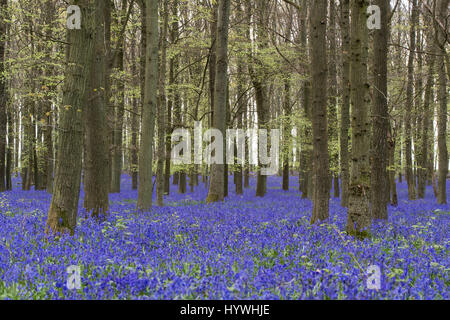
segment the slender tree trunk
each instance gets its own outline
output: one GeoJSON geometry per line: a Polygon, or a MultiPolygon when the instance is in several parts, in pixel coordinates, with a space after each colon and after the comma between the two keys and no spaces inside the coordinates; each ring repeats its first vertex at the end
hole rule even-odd
{"type": "MultiPolygon", "coordinates": [[[[53,117],[52,102],[50,92],[54,92],[56,85],[51,85],[48,89],[43,105],[43,113],[42,118],[45,119],[46,126],[44,128],[44,141],[45,151],[44,160],[45,160],[42,186],[50,195],[53,191],[54,163],[53,133],[53,117]]],[[[46,23],[49,27],[46,33],[48,39],[53,38],[53,28],[55,24],[56,7],[54,1],[49,1],[45,3],[46,19],[46,23]]],[[[53,67],[48,67],[48,69],[44,71],[47,77],[54,76],[55,71],[53,67]]],[[[45,59],[49,64],[51,61],[51,51],[47,50],[45,59]]]]}
{"type": "MultiPolygon", "coordinates": [[[[121,33],[117,42],[117,52],[114,52],[114,61],[113,63],[117,72],[119,73],[120,77],[116,80],[117,84],[117,89],[115,107],[115,116],[113,136],[114,134],[113,142],[112,158],[111,169],[111,180],[110,193],[120,193],[121,187],[121,178],[123,167],[123,131],[125,102],[125,80],[122,76],[124,69],[125,36],[121,33]]],[[[122,0],[122,3],[120,12],[119,25],[124,29],[126,22],[127,2],[126,0],[122,0]]]]}
{"type": "MultiPolygon", "coordinates": [[[[438,35],[438,41],[437,45],[439,52],[437,59],[438,83],[439,87],[438,92],[439,109],[438,110],[438,150],[439,154],[438,181],[438,193],[437,202],[440,204],[447,204],[447,197],[446,186],[448,170],[447,130],[448,117],[447,108],[448,110],[447,101],[448,97],[447,84],[447,76],[445,70],[445,62],[446,50],[445,45],[448,40],[448,35],[435,23],[438,35]]],[[[444,27],[447,25],[446,21],[448,21],[448,0],[440,0],[438,3],[438,19],[444,27]]]]}
{"type": "Polygon", "coordinates": [[[299,24],[300,28],[299,39],[299,46],[303,52],[306,58],[306,63],[302,64],[302,70],[308,78],[302,81],[302,89],[301,102],[303,109],[304,125],[301,132],[301,140],[302,146],[300,155],[299,178],[299,189],[302,188],[302,199],[308,198],[312,200],[312,135],[311,131],[312,111],[310,95],[311,87],[309,76],[310,72],[308,62],[310,58],[307,47],[307,18],[308,0],[302,1],[303,7],[299,15],[299,24]]]}
{"type": "MultiPolygon", "coordinates": [[[[130,168],[132,179],[132,189],[137,191],[138,185],[138,132],[139,134],[138,117],[139,112],[138,103],[138,99],[135,97],[133,97],[132,102],[133,107],[133,111],[131,115],[131,149],[130,151],[131,155],[130,168]]],[[[134,40],[131,46],[131,59],[132,61],[131,66],[131,70],[133,77],[133,84],[137,86],[136,80],[137,80],[136,76],[138,73],[138,69],[136,61],[136,57],[134,40]]]]}
{"type": "MultiPolygon", "coordinates": [[[[266,129],[269,121],[269,117],[267,77],[264,67],[254,62],[255,57],[251,57],[250,61],[248,66],[255,92],[255,96],[258,120],[258,129],[266,129]]],[[[258,46],[258,50],[261,51],[268,47],[268,39],[267,28],[269,12],[268,11],[268,3],[263,0],[255,1],[256,6],[256,10],[255,14],[258,46]]],[[[264,197],[266,190],[266,186],[267,176],[261,174],[262,162],[258,159],[256,194],[257,197],[264,197]]],[[[249,3],[249,16],[251,16],[251,3],[249,3]]],[[[259,52],[254,55],[259,56],[259,52]]]]}
{"type": "MultiPolygon", "coordinates": [[[[418,160],[418,168],[419,172],[418,177],[418,198],[422,199],[425,198],[426,190],[427,178],[429,175],[429,150],[430,135],[429,130],[432,108],[430,108],[432,89],[434,85],[434,77],[433,73],[434,71],[435,55],[428,55],[427,60],[428,72],[425,87],[425,94],[423,107],[421,117],[422,118],[421,135],[420,156],[418,160]]],[[[432,44],[428,46],[430,52],[434,49],[433,37],[431,32],[429,31],[427,40],[432,44]]]]}
{"type": "Polygon", "coordinates": [[[350,0],[341,0],[341,12],[342,20],[341,24],[342,34],[342,58],[343,64],[342,69],[342,101],[341,108],[340,141],[340,162],[341,184],[341,205],[344,207],[348,207],[349,195],[349,150],[348,152],[349,140],[350,114],[350,95],[351,91],[350,82],[350,0]]]}
{"type": "Polygon", "coordinates": [[[105,27],[105,56],[106,54],[105,63],[105,79],[104,83],[105,99],[106,108],[107,116],[107,121],[108,150],[108,190],[110,189],[112,178],[114,139],[115,113],[115,108],[112,103],[111,94],[111,76],[114,62],[113,59],[113,53],[111,47],[111,38],[112,8],[114,5],[114,1],[105,1],[104,11],[105,27]]]}
{"type": "Polygon", "coordinates": [[[398,201],[396,184],[395,175],[396,174],[395,167],[395,152],[396,140],[395,136],[391,135],[390,135],[388,139],[388,145],[389,165],[388,176],[389,180],[390,200],[391,205],[396,206],[398,205],[398,201]]]}
{"type": "MultiPolygon", "coordinates": [[[[282,190],[289,191],[290,165],[289,165],[291,150],[291,132],[292,128],[291,119],[292,108],[291,103],[291,79],[289,73],[284,73],[284,92],[283,111],[284,116],[283,127],[283,144],[284,146],[282,154],[282,161],[283,165],[282,172],[282,190]]],[[[288,45],[291,36],[293,20],[292,14],[289,15],[288,25],[286,29],[285,42],[288,45]]]]}
{"type": "Polygon", "coordinates": [[[283,141],[284,139],[283,163],[283,171],[282,190],[289,191],[289,164],[290,148],[291,144],[290,141],[291,131],[290,116],[292,111],[290,97],[291,86],[290,83],[289,75],[287,75],[285,80],[284,87],[284,98],[283,109],[285,117],[284,126],[284,136],[283,141]]]}
{"type": "Polygon", "coordinates": [[[331,154],[330,163],[332,169],[330,172],[330,178],[333,185],[333,195],[336,199],[340,196],[339,183],[339,177],[337,169],[339,165],[339,152],[337,148],[339,143],[338,130],[338,115],[337,111],[338,101],[338,92],[337,65],[336,42],[336,9],[335,0],[330,0],[329,12],[330,18],[329,32],[330,52],[330,58],[328,62],[329,68],[329,100],[328,104],[329,112],[329,133],[330,156],[331,154]]]}
{"type": "MultiPolygon", "coordinates": [[[[168,90],[167,113],[166,136],[166,151],[165,170],[165,174],[164,193],[169,196],[170,192],[170,187],[171,165],[171,151],[172,147],[171,140],[171,135],[174,129],[172,118],[172,110],[174,102],[175,96],[173,86],[175,82],[175,68],[177,56],[174,56],[169,59],[169,86],[168,90]]],[[[171,28],[169,36],[172,46],[178,39],[178,21],[179,20],[175,19],[171,24],[171,28]]],[[[172,15],[177,17],[178,13],[178,0],[174,0],[172,4],[172,15]]],[[[175,174],[174,179],[175,181],[175,174]]]]}
{"type": "Polygon", "coordinates": [[[3,14],[0,17],[0,192],[6,191],[6,165],[7,127],[7,100],[8,95],[7,90],[7,81],[4,75],[6,70],[5,65],[6,53],[6,22],[4,21],[3,12],[5,12],[7,8],[7,0],[0,0],[0,14],[3,14]]]}
{"type": "Polygon", "coordinates": [[[412,150],[412,140],[411,117],[413,102],[414,61],[416,45],[416,28],[418,17],[417,0],[413,0],[412,5],[411,25],[410,34],[410,47],[408,62],[408,76],[406,96],[405,115],[404,119],[405,137],[405,147],[406,169],[406,178],[408,186],[408,196],[410,200],[416,199],[415,184],[413,173],[412,150]]]}
{"type": "Polygon", "coordinates": [[[13,119],[11,110],[9,109],[7,112],[8,135],[8,144],[6,153],[6,190],[10,191],[13,189],[12,182],[12,172],[14,168],[14,160],[13,156],[14,148],[14,140],[13,123],[13,119]]]}
{"type": "Polygon", "coordinates": [[[157,151],[158,155],[157,168],[157,206],[164,206],[164,185],[165,181],[164,172],[164,162],[166,158],[166,139],[165,135],[166,131],[166,118],[167,114],[166,107],[165,82],[166,74],[166,61],[168,20],[168,4],[165,0],[164,5],[162,34],[160,40],[160,46],[161,58],[159,82],[159,93],[158,116],[158,142],[157,151]]]}

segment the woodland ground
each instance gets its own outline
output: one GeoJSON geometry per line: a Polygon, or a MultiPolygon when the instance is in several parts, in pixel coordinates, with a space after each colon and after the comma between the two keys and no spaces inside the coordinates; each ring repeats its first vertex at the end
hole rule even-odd
{"type": "Polygon", "coordinates": [[[407,201],[406,183],[398,184],[399,207],[389,207],[389,224],[372,226],[372,237],[361,241],[345,235],[346,210],[340,207],[339,198],[330,201],[330,223],[317,226],[309,226],[312,202],[301,199],[296,178],[292,178],[290,192],[281,191],[281,177],[268,178],[268,192],[265,198],[255,198],[255,179],[242,197],[234,195],[234,188],[230,180],[230,197],[222,204],[204,205],[207,191],[202,183],[193,194],[178,195],[174,185],[163,209],[155,207],[151,212],[136,216],[137,191],[132,191],[129,176],[122,179],[123,192],[110,196],[111,216],[102,224],[84,218],[81,210],[75,237],[65,236],[58,241],[45,236],[44,231],[47,213],[51,197],[46,192],[20,191],[16,180],[15,191],[0,194],[0,298],[13,299],[450,299],[450,205],[438,206],[431,189],[427,188],[427,196],[425,200],[407,201]],[[366,284],[366,270],[372,264],[382,268],[381,290],[368,290],[366,284]],[[67,290],[67,268],[73,264],[81,267],[82,290],[67,290]]]}

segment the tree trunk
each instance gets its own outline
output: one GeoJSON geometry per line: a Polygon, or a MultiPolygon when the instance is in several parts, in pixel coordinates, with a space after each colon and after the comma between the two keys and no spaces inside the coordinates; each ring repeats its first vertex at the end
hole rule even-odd
{"type": "MultiPolygon", "coordinates": [[[[217,55],[215,81],[214,99],[214,128],[220,130],[225,137],[226,123],[227,95],[228,77],[227,69],[228,67],[228,32],[229,26],[230,0],[219,0],[218,16],[218,20],[216,38],[217,43],[216,50],[217,55]]],[[[211,203],[221,201],[224,199],[224,158],[221,164],[211,164],[211,179],[207,199],[207,203],[211,203]]]]}
{"type": "Polygon", "coordinates": [[[329,100],[328,104],[329,112],[329,147],[331,156],[330,161],[331,168],[330,173],[330,178],[333,183],[333,197],[338,198],[340,194],[338,173],[339,159],[339,152],[337,147],[339,143],[338,130],[338,115],[337,111],[338,99],[338,93],[337,86],[338,86],[337,71],[336,36],[336,9],[335,0],[329,0],[330,8],[329,12],[330,18],[329,34],[330,50],[330,58],[328,63],[329,67],[329,100]]]}
{"type": "Polygon", "coordinates": [[[414,61],[416,45],[416,28],[418,17],[417,0],[413,0],[412,5],[412,10],[411,21],[409,53],[408,66],[408,76],[406,94],[406,99],[404,123],[405,133],[405,147],[406,169],[406,179],[408,186],[408,196],[410,200],[416,199],[415,184],[413,174],[412,151],[412,140],[411,117],[413,102],[414,61]]]}
{"type": "MultiPolygon", "coordinates": [[[[432,114],[432,108],[430,111],[430,105],[432,97],[432,88],[434,85],[434,76],[433,74],[434,70],[435,56],[430,54],[427,58],[428,73],[425,88],[425,94],[423,107],[421,116],[422,120],[421,133],[421,138],[420,155],[418,161],[418,198],[422,199],[425,198],[426,190],[427,178],[429,175],[429,150],[430,135],[429,130],[431,114],[432,114]]],[[[428,32],[427,42],[430,42],[427,51],[431,52],[434,48],[433,37],[432,32],[428,32]]]]}
{"type": "Polygon", "coordinates": [[[158,115],[158,140],[157,151],[158,155],[157,168],[157,206],[164,206],[164,186],[165,182],[164,169],[164,164],[166,157],[166,118],[167,114],[166,107],[165,82],[166,74],[166,61],[167,41],[168,19],[168,4],[165,0],[164,5],[162,34],[160,40],[160,45],[161,59],[159,81],[159,92],[158,115]]]}
{"type": "Polygon", "coordinates": [[[63,99],[61,104],[59,126],[57,167],[55,177],[55,185],[46,225],[46,233],[62,233],[69,232],[72,236],[75,230],[81,179],[83,134],[82,114],[86,88],[89,76],[89,67],[93,57],[93,39],[95,39],[95,10],[92,2],[87,0],[80,0],[79,4],[82,11],[82,30],[67,30],[67,40],[71,45],[67,47],[65,80],[63,92],[63,99]]]}
{"type": "Polygon", "coordinates": [[[350,174],[349,197],[349,204],[347,224],[347,232],[359,235],[365,231],[369,227],[371,222],[369,209],[370,191],[370,173],[369,156],[370,138],[369,105],[370,101],[368,93],[369,89],[367,78],[368,38],[368,30],[366,26],[368,0],[351,0],[352,21],[351,26],[351,95],[352,107],[351,111],[352,141],[352,162],[350,174]]]}
{"type": "Polygon", "coordinates": [[[341,24],[342,36],[342,59],[343,63],[342,70],[342,94],[341,115],[340,138],[340,162],[341,184],[341,205],[344,207],[348,207],[349,199],[349,150],[348,152],[349,140],[350,114],[350,95],[351,91],[350,82],[350,4],[350,0],[341,0],[341,10],[342,20],[341,24]]]}
{"type": "Polygon", "coordinates": [[[10,109],[8,109],[7,113],[8,135],[8,144],[6,153],[6,190],[10,191],[13,189],[12,182],[12,172],[14,168],[14,159],[13,155],[14,147],[14,143],[13,120],[13,115],[10,109]]]}
{"type": "MultiPolygon", "coordinates": [[[[448,40],[444,30],[443,30],[435,23],[438,34],[438,41],[437,45],[439,52],[437,59],[438,83],[439,84],[438,95],[439,106],[438,113],[438,150],[439,154],[438,181],[438,195],[437,202],[440,204],[447,204],[447,199],[446,186],[448,170],[447,130],[448,117],[447,112],[447,101],[448,97],[447,84],[447,76],[445,70],[445,62],[446,50],[445,45],[448,40]]],[[[438,3],[438,19],[441,23],[441,25],[446,26],[446,19],[448,19],[448,0],[440,0],[438,3]]]]}
{"type": "Polygon", "coordinates": [[[396,174],[395,167],[395,152],[396,138],[391,135],[389,136],[388,143],[389,165],[388,175],[389,181],[389,187],[390,201],[391,205],[396,206],[398,205],[398,201],[396,184],[395,175],[396,174]]]}
{"type": "Polygon", "coordinates": [[[153,144],[155,120],[155,113],[157,106],[157,94],[159,74],[158,47],[159,40],[158,19],[159,15],[158,0],[145,0],[146,20],[146,56],[145,79],[145,95],[142,113],[142,126],[141,141],[139,157],[139,175],[138,198],[137,208],[142,211],[147,211],[151,209],[152,205],[153,175],[153,144]]]}
{"type": "MultiPolygon", "coordinates": [[[[8,95],[7,90],[7,81],[4,75],[5,71],[6,47],[6,23],[4,22],[3,15],[0,19],[0,192],[6,191],[6,166],[7,126],[7,100],[8,95]]],[[[7,7],[7,0],[0,0],[0,13],[6,12],[7,7]]]]}
{"type": "Polygon", "coordinates": [[[285,118],[284,125],[284,135],[283,139],[284,143],[283,142],[284,148],[283,155],[283,173],[282,186],[282,190],[289,191],[289,166],[290,150],[291,142],[290,144],[291,129],[290,118],[292,110],[291,106],[290,95],[291,87],[290,82],[289,75],[287,75],[285,80],[284,87],[284,98],[283,109],[285,118]]]}
{"type": "MultiPolygon", "coordinates": [[[[114,136],[113,141],[112,159],[111,168],[111,180],[110,193],[120,193],[121,187],[121,178],[123,167],[123,131],[125,102],[125,80],[122,75],[124,70],[125,35],[121,33],[117,42],[117,52],[114,52],[114,63],[115,71],[119,73],[120,76],[116,79],[117,93],[116,93],[114,130],[113,133],[114,136]]],[[[127,0],[122,0],[122,3],[120,13],[119,24],[121,28],[125,28],[126,20],[127,4],[127,0]]]]}
{"type": "Polygon", "coordinates": [[[388,216],[387,207],[388,200],[386,190],[388,174],[387,173],[387,163],[389,158],[387,145],[388,141],[388,127],[389,123],[388,104],[387,79],[388,39],[390,34],[388,17],[390,16],[390,5],[389,0],[377,0],[376,3],[381,10],[381,29],[375,30],[374,35],[374,47],[373,66],[374,88],[373,93],[374,99],[372,109],[373,132],[372,136],[371,187],[372,196],[371,200],[372,218],[380,220],[387,220],[388,216]]]}
{"type": "Polygon", "coordinates": [[[105,91],[103,91],[105,79],[105,56],[104,43],[105,39],[104,28],[104,3],[101,1],[97,1],[95,18],[96,24],[94,43],[94,54],[90,63],[89,88],[86,93],[86,107],[83,113],[84,117],[85,133],[84,168],[84,189],[85,193],[84,206],[87,212],[97,219],[102,215],[107,215],[109,210],[108,161],[109,160],[106,115],[105,91]]]}
{"type": "Polygon", "coordinates": [[[329,182],[329,165],[328,142],[327,103],[327,87],[322,85],[327,82],[327,57],[326,40],[327,0],[319,0],[313,2],[311,16],[311,39],[310,46],[312,85],[312,92],[313,140],[313,209],[311,220],[311,224],[329,219],[329,199],[330,195],[329,182]]]}
{"type": "MultiPolygon", "coordinates": [[[[132,98],[133,111],[131,115],[131,137],[130,164],[130,168],[132,179],[132,190],[137,190],[138,186],[138,132],[139,134],[138,117],[139,111],[138,104],[138,100],[136,96],[132,98]]],[[[137,85],[138,83],[136,76],[138,73],[138,69],[136,61],[136,55],[134,42],[133,40],[131,47],[131,70],[133,77],[133,85],[137,85]]]]}

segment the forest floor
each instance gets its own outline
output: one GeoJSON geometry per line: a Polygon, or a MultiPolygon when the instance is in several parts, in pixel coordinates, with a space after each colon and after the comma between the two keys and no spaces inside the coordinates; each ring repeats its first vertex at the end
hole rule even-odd
{"type": "Polygon", "coordinates": [[[389,208],[389,224],[372,226],[372,237],[361,241],[345,234],[346,209],[341,208],[339,198],[330,201],[330,223],[314,226],[309,225],[312,203],[308,200],[301,199],[296,178],[292,178],[290,192],[281,191],[281,177],[268,178],[268,192],[265,198],[256,198],[254,178],[243,196],[235,196],[231,178],[230,196],[223,204],[205,205],[207,189],[202,183],[193,194],[177,195],[176,186],[172,186],[171,195],[165,199],[167,206],[141,215],[136,214],[137,191],[132,191],[130,177],[123,176],[123,193],[110,195],[111,216],[102,224],[83,218],[84,214],[81,210],[75,237],[65,236],[57,241],[44,235],[46,216],[51,198],[46,192],[20,191],[16,180],[15,191],[0,194],[0,298],[15,299],[450,299],[450,205],[438,206],[430,188],[427,189],[427,196],[424,200],[408,201],[406,183],[398,184],[399,206],[389,208]],[[372,264],[381,268],[381,288],[373,291],[367,287],[367,270],[372,264]],[[68,274],[67,270],[71,266],[80,266],[82,289],[70,291],[67,287],[68,274]]]}

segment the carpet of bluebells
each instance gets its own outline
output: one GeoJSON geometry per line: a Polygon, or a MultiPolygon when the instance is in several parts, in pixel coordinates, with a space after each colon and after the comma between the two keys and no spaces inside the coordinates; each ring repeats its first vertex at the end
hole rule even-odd
{"type": "Polygon", "coordinates": [[[155,207],[150,213],[136,214],[137,191],[132,191],[130,177],[123,176],[123,192],[110,196],[111,214],[107,221],[100,223],[84,218],[86,212],[80,211],[75,237],[65,236],[57,241],[44,233],[47,212],[51,198],[46,192],[21,191],[17,180],[14,192],[0,193],[0,299],[450,299],[450,205],[437,205],[430,186],[425,200],[408,201],[406,184],[398,184],[399,202],[398,207],[389,207],[389,224],[373,224],[371,238],[361,241],[345,234],[346,210],[341,207],[338,198],[330,201],[330,221],[326,224],[309,226],[312,204],[309,200],[301,199],[296,180],[292,178],[290,192],[281,191],[281,177],[268,178],[268,192],[265,198],[256,198],[254,178],[243,196],[236,196],[230,181],[230,196],[223,204],[205,205],[207,189],[202,183],[193,193],[179,195],[174,185],[164,208],[155,207]],[[372,265],[380,266],[382,275],[380,290],[369,290],[367,286],[367,268],[372,265]],[[67,286],[67,268],[73,265],[80,266],[82,289],[70,291],[67,286]]]}

